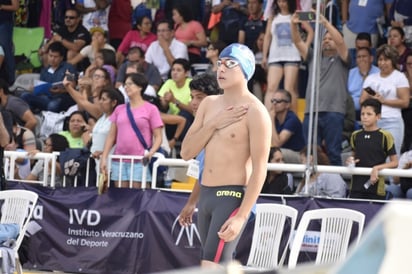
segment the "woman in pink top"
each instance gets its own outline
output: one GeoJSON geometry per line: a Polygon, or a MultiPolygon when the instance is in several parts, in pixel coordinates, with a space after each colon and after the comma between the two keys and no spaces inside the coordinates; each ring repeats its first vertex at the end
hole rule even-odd
{"type": "Polygon", "coordinates": [[[173,16],[172,17],[175,24],[175,38],[180,41],[187,45],[189,54],[189,60],[191,64],[197,63],[201,63],[201,52],[200,48],[207,45],[207,41],[205,31],[202,25],[197,21],[193,19],[193,15],[190,6],[182,4],[183,5],[177,5],[173,8],[172,12],[173,16]]]}
{"type": "MultiPolygon", "coordinates": [[[[116,144],[114,155],[144,156],[150,159],[159,148],[162,142],[162,129],[163,125],[158,108],[154,105],[144,100],[142,96],[148,84],[146,79],[143,74],[133,73],[135,74],[127,74],[124,84],[126,92],[129,98],[129,103],[120,105],[116,107],[109,119],[112,123],[105,142],[100,164],[100,169],[102,173],[107,174],[107,160],[112,147],[116,144]],[[130,103],[131,112],[134,120],[146,143],[150,150],[146,151],[132,127],[127,112],[127,106],[130,103]]],[[[119,160],[113,159],[111,163],[111,170],[110,179],[114,181],[117,187],[126,187],[141,188],[142,174],[143,165],[141,161],[132,163],[124,159],[121,165],[119,160]],[[130,186],[130,181],[134,182],[130,186]]],[[[152,180],[149,171],[146,178],[148,182],[152,180]]]]}
{"type": "Polygon", "coordinates": [[[118,48],[116,56],[118,64],[122,63],[130,48],[135,47],[140,47],[145,53],[149,46],[152,42],[157,40],[157,36],[151,32],[152,22],[150,18],[146,16],[143,16],[136,19],[136,29],[128,31],[118,48]]]}

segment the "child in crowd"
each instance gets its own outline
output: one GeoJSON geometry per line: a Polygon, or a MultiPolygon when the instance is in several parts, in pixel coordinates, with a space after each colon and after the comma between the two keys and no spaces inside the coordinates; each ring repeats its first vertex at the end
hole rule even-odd
{"type": "MultiPolygon", "coordinates": [[[[278,171],[269,171],[267,174],[266,180],[263,186],[261,193],[280,194],[293,194],[293,178],[291,174],[282,171],[276,170],[278,171]]],[[[269,159],[269,163],[278,163],[283,164],[284,162],[282,152],[279,147],[272,147],[270,152],[269,159]]]]}
{"type": "Polygon", "coordinates": [[[380,199],[385,199],[385,184],[384,177],[378,175],[379,170],[386,168],[396,168],[398,164],[398,160],[394,144],[394,140],[392,136],[389,132],[378,127],[377,123],[381,116],[381,104],[378,100],[370,98],[364,101],[361,105],[361,121],[364,128],[354,132],[351,137],[351,144],[354,156],[347,160],[347,164],[354,164],[359,167],[372,167],[371,176],[357,175],[352,176],[351,188],[349,198],[380,199]],[[386,162],[387,157],[389,157],[389,161],[386,162]]]}

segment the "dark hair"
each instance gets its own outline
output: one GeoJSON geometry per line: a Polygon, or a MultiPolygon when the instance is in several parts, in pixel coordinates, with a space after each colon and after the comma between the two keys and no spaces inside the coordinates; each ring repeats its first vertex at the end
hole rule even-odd
{"type": "Polygon", "coordinates": [[[170,20],[166,19],[163,19],[159,21],[158,22],[156,26],[156,31],[158,27],[161,24],[167,24],[169,30],[173,30],[173,24],[170,20]]]}
{"type": "Polygon", "coordinates": [[[218,41],[212,42],[208,45],[210,45],[216,50],[218,50],[218,54],[220,54],[220,53],[227,45],[226,43],[220,40],[216,40],[218,41]]]}
{"type": "Polygon", "coordinates": [[[63,58],[66,54],[66,49],[63,45],[62,43],[57,41],[58,42],[52,42],[48,47],[48,52],[58,52],[63,58]]]}
{"type": "Polygon", "coordinates": [[[217,81],[216,76],[212,75],[208,73],[202,73],[204,74],[199,74],[194,76],[189,84],[189,88],[192,90],[197,90],[202,92],[209,96],[210,95],[214,95],[221,94],[222,92],[218,85],[217,81]]]}
{"type": "Polygon", "coordinates": [[[371,48],[367,47],[361,47],[357,49],[356,52],[356,53],[362,50],[363,50],[367,51],[370,56],[372,55],[372,51],[371,48]]]}
{"type": "Polygon", "coordinates": [[[52,150],[60,152],[66,150],[69,146],[69,144],[66,138],[63,136],[59,134],[54,133],[48,136],[49,140],[50,139],[52,146],[52,150]]]}
{"type": "Polygon", "coordinates": [[[110,65],[116,68],[117,66],[116,57],[115,52],[109,49],[102,48],[101,50],[100,48],[98,52],[102,54],[103,59],[103,63],[107,65],[110,65]]]}
{"type": "MultiPolygon", "coordinates": [[[[296,0],[287,0],[288,9],[290,14],[294,14],[296,10],[297,6],[296,5],[296,0]]],[[[272,10],[273,8],[274,15],[276,15],[280,13],[280,9],[277,4],[277,1],[273,1],[272,10]]]]}
{"type": "Polygon", "coordinates": [[[392,27],[391,26],[390,32],[393,30],[397,31],[400,35],[402,39],[403,38],[405,37],[405,33],[403,29],[403,28],[396,26],[392,27]]]}
{"type": "Polygon", "coordinates": [[[78,110],[73,112],[69,115],[68,120],[69,122],[74,115],[78,115],[82,116],[82,117],[86,123],[87,121],[88,120],[86,115],[84,111],[82,111],[78,110]]]}
{"type": "Polygon", "coordinates": [[[399,54],[397,50],[392,46],[385,44],[379,47],[376,52],[377,59],[379,59],[380,56],[384,56],[385,58],[390,59],[393,67],[394,68],[396,69],[397,67],[399,56],[399,54]]]}
{"type": "Polygon", "coordinates": [[[143,19],[147,18],[148,19],[149,19],[151,23],[152,21],[152,20],[149,16],[145,15],[141,16],[140,16],[136,18],[136,23],[135,25],[137,29],[137,25],[138,26],[142,25],[143,19]]]}
{"type": "Polygon", "coordinates": [[[74,11],[76,14],[78,18],[80,15],[81,15],[79,11],[80,10],[78,10],[74,8],[67,8],[65,12],[65,15],[67,11],[74,11]]]}
{"type": "Polygon", "coordinates": [[[182,58],[179,58],[175,59],[172,63],[172,68],[175,64],[179,64],[182,65],[183,68],[186,72],[190,70],[191,68],[190,62],[187,60],[182,58]]]}
{"type": "Polygon", "coordinates": [[[144,92],[146,89],[148,85],[148,81],[144,75],[140,73],[130,73],[125,76],[125,83],[128,78],[136,85],[140,87],[141,87],[141,96],[143,97],[144,92]]]}
{"type": "Polygon", "coordinates": [[[115,109],[118,105],[123,104],[124,104],[124,97],[122,93],[117,89],[112,87],[104,87],[101,91],[100,96],[99,94],[99,99],[101,99],[102,95],[105,94],[106,94],[108,98],[112,101],[116,101],[117,102],[115,106],[114,107],[115,109]]]}
{"type": "Polygon", "coordinates": [[[281,147],[271,147],[270,150],[268,161],[269,163],[273,158],[273,154],[276,152],[282,152],[280,148],[281,147]]]}
{"type": "Polygon", "coordinates": [[[366,106],[372,107],[376,115],[381,114],[381,110],[382,106],[381,101],[380,103],[377,99],[371,98],[369,98],[365,100],[361,103],[361,108],[364,107],[368,107],[366,106]]]}
{"type": "Polygon", "coordinates": [[[371,35],[369,33],[365,32],[361,32],[357,34],[355,41],[358,40],[364,40],[368,41],[370,46],[371,46],[371,35]]]}
{"type": "MultiPolygon", "coordinates": [[[[314,148],[316,147],[317,157],[317,161],[319,165],[330,165],[330,161],[327,155],[321,146],[316,146],[312,145],[311,148],[310,155],[314,156],[313,155],[314,148]]],[[[301,155],[306,155],[308,147],[306,145],[300,152],[301,155]]]]}
{"type": "Polygon", "coordinates": [[[286,99],[288,102],[289,104],[292,100],[292,97],[290,92],[284,89],[279,89],[274,93],[279,93],[283,94],[286,98],[286,99]]]}
{"type": "Polygon", "coordinates": [[[106,68],[102,67],[101,68],[97,68],[93,71],[96,72],[98,70],[102,71],[104,73],[105,77],[105,79],[109,81],[111,84],[111,76],[109,72],[106,68]]]}
{"type": "Polygon", "coordinates": [[[131,47],[128,51],[128,55],[129,54],[132,52],[139,52],[141,58],[142,58],[146,55],[145,54],[142,48],[137,46],[133,46],[135,47],[131,47]]]}
{"type": "Polygon", "coordinates": [[[9,85],[5,79],[1,78],[0,79],[0,89],[3,89],[3,93],[6,95],[10,94],[11,93],[9,89],[9,85]]]}
{"type": "Polygon", "coordinates": [[[186,4],[180,3],[173,7],[173,9],[177,11],[182,18],[183,18],[184,22],[189,22],[193,20],[194,20],[193,12],[192,7],[186,4]]]}

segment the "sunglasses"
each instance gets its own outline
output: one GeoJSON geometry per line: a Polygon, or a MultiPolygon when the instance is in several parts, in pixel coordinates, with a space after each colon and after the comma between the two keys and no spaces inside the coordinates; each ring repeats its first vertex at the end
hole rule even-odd
{"type": "Polygon", "coordinates": [[[271,103],[275,104],[285,102],[285,103],[289,103],[289,101],[284,99],[280,99],[272,98],[271,101],[271,103]]]}
{"type": "Polygon", "coordinates": [[[76,18],[75,16],[65,16],[65,19],[71,19],[72,20],[76,18]]]}
{"type": "Polygon", "coordinates": [[[227,59],[223,60],[218,60],[217,62],[217,66],[219,67],[223,64],[229,69],[231,69],[239,65],[239,62],[235,60],[231,59],[227,59]]]}

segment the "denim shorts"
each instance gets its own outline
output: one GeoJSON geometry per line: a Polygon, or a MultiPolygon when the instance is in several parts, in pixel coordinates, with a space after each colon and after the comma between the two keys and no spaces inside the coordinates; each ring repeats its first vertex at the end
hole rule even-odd
{"type": "MultiPolygon", "coordinates": [[[[125,162],[123,161],[121,165],[119,161],[112,161],[111,164],[111,180],[116,181],[120,180],[121,181],[128,181],[130,180],[132,171],[131,162],[125,162]],[[121,176],[119,179],[120,173],[121,170],[121,176]]],[[[142,178],[143,166],[141,162],[135,162],[137,161],[133,162],[133,177],[132,181],[137,182],[141,182],[142,178]]],[[[148,170],[146,174],[146,181],[151,181],[151,172],[148,170]]]]}
{"type": "Polygon", "coordinates": [[[280,61],[278,62],[272,62],[267,65],[272,66],[283,67],[288,66],[298,66],[300,65],[300,61],[280,61]]]}

